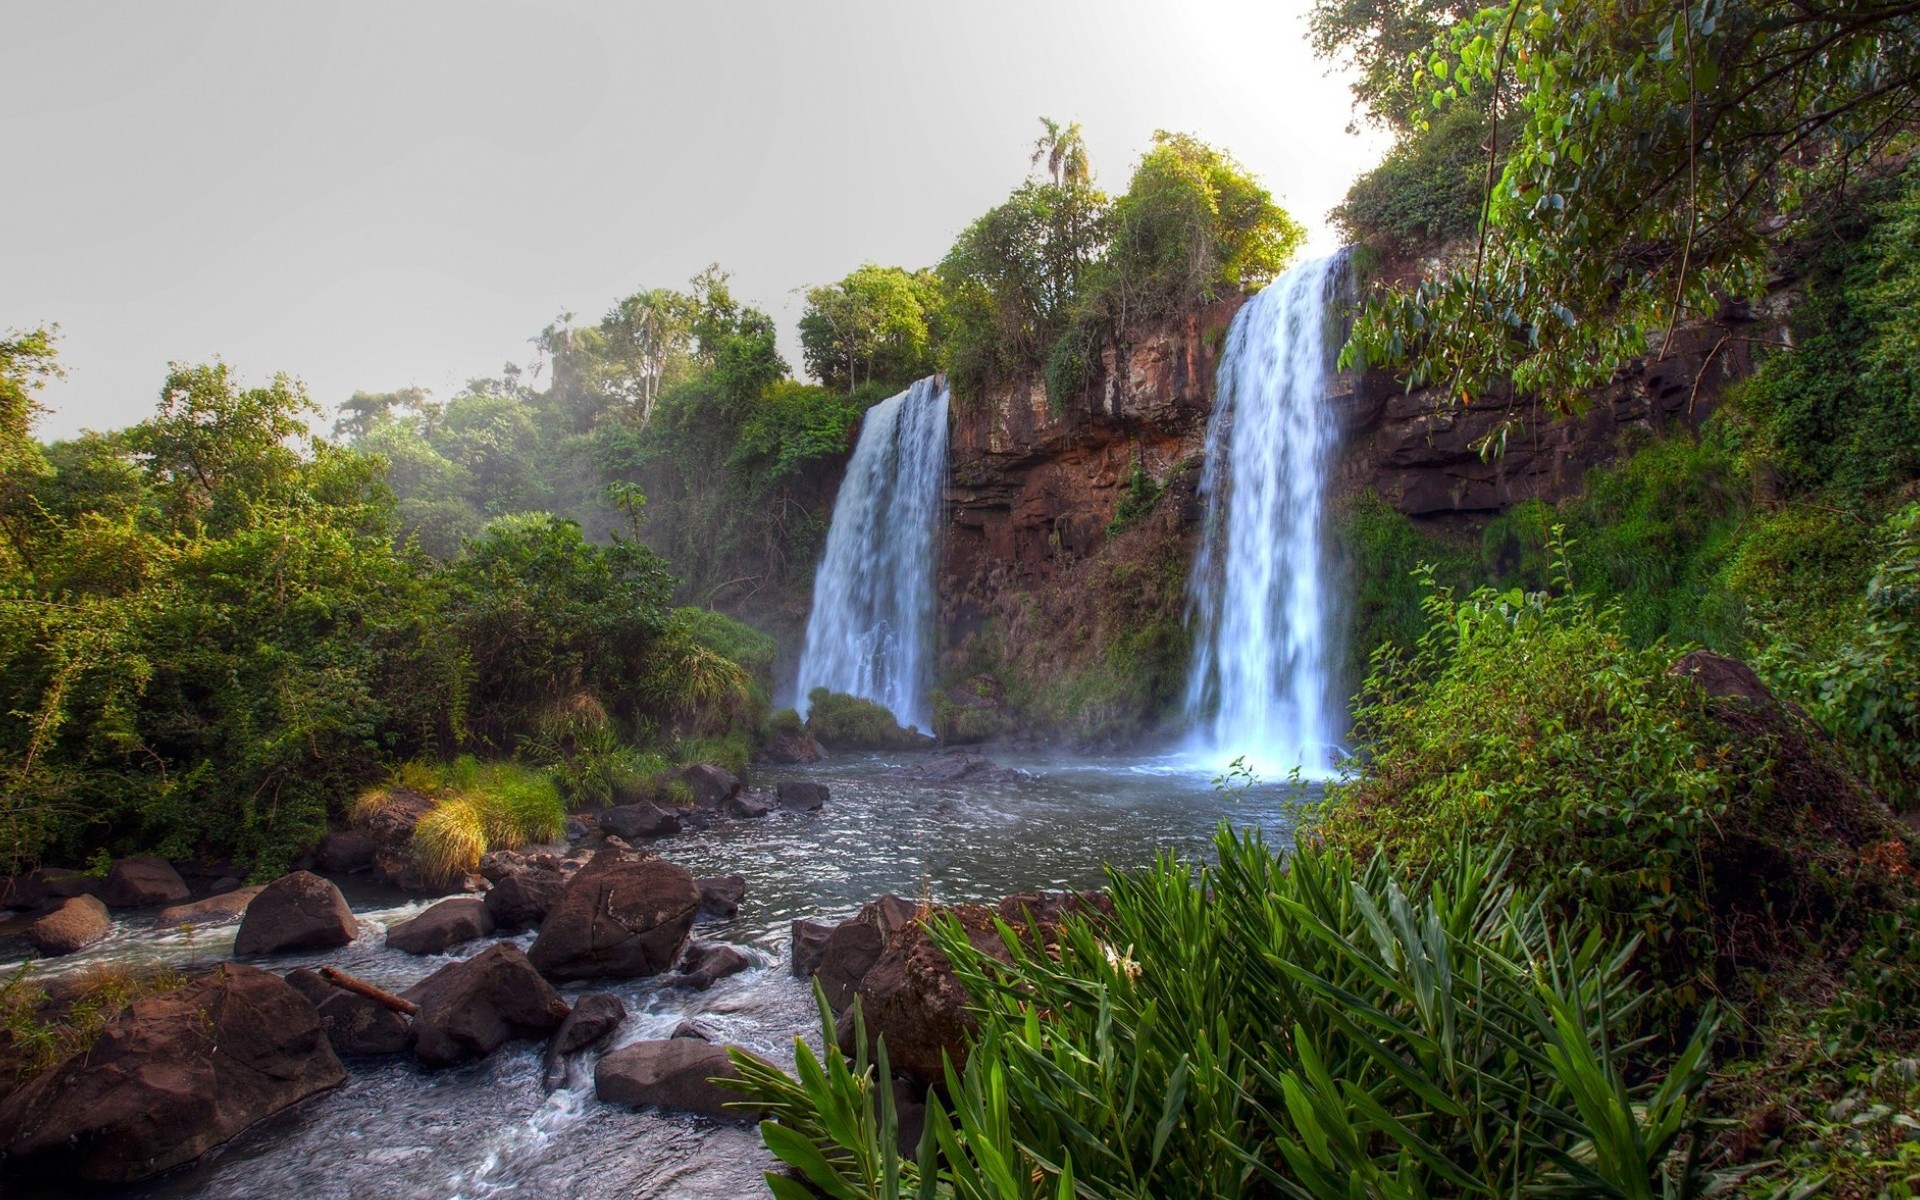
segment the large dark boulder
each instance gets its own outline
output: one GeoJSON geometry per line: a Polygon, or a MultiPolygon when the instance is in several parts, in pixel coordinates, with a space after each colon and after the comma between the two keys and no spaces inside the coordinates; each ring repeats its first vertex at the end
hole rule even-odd
{"type": "Polygon", "coordinates": [[[500,880],[484,896],[484,904],[498,931],[511,932],[538,926],[545,918],[552,904],[564,888],[566,880],[558,871],[536,870],[523,871],[500,880]]]}
{"type": "Polygon", "coordinates": [[[295,871],[266,886],[248,905],[235,941],[234,954],[244,956],[332,948],[349,944],[357,934],[358,924],[342,894],[332,882],[306,871],[295,871]]]}
{"type": "Polygon", "coordinates": [[[386,945],[390,948],[417,955],[438,954],[452,947],[493,933],[496,925],[486,902],[479,897],[457,897],[438,902],[415,917],[391,926],[386,933],[386,945]]]}
{"type": "Polygon", "coordinates": [[[741,874],[717,877],[705,877],[695,880],[700,892],[699,912],[703,915],[730,918],[735,916],[746,892],[746,882],[741,874]]]}
{"type": "Polygon", "coordinates": [[[791,925],[791,953],[790,966],[792,974],[801,978],[808,978],[816,973],[823,959],[826,947],[836,926],[822,922],[804,919],[794,919],[791,925]]]}
{"type": "Polygon", "coordinates": [[[241,920],[252,900],[265,890],[263,886],[253,886],[220,893],[198,901],[170,906],[157,915],[156,924],[161,927],[194,926],[221,924],[241,920]]]}
{"type": "Polygon", "coordinates": [[[707,809],[719,809],[741,789],[741,783],[737,777],[722,768],[709,764],[693,764],[682,768],[671,776],[671,780],[685,783],[690,790],[695,806],[707,809]]]}
{"type": "Polygon", "coordinates": [[[467,960],[447,965],[403,994],[420,1007],[414,1019],[415,1053],[428,1066],[448,1066],[489,1054],[514,1037],[542,1036],[560,1026],[570,1008],[514,944],[498,943],[467,960]]]}
{"type": "Polygon", "coordinates": [[[759,751],[759,759],[767,763],[782,765],[799,765],[817,763],[826,757],[825,750],[817,740],[803,729],[774,730],[759,751]]]}
{"type": "Polygon", "coordinates": [[[345,1071],[325,1038],[312,1003],[271,973],[231,964],[178,989],[137,1000],[111,1022],[94,1045],[71,1056],[0,1103],[0,1138],[14,1170],[72,1182],[124,1185],[190,1162],[261,1120],[345,1079],[345,1071]]]}
{"type": "Polygon", "coordinates": [[[25,937],[38,953],[47,957],[57,957],[73,953],[104,938],[111,930],[111,918],[105,905],[96,896],[80,895],[65,900],[58,909],[41,917],[26,928],[25,937]]]}
{"type": "Polygon", "coordinates": [[[742,791],[726,800],[721,810],[728,816],[738,819],[753,819],[764,818],[772,812],[777,802],[767,793],[742,791]]]}
{"type": "Polygon", "coordinates": [[[831,1006],[838,1012],[850,1004],[861,981],[881,956],[889,940],[897,930],[914,923],[918,915],[918,905],[893,893],[864,905],[855,918],[836,927],[827,935],[814,971],[831,1006]]]}
{"type": "Polygon", "coordinates": [[[567,1058],[604,1040],[624,1022],[627,1012],[621,1000],[611,993],[588,993],[581,997],[550,1040],[543,1066],[543,1080],[549,1091],[565,1083],[567,1058]]]}
{"type": "Polygon", "coordinates": [[[191,893],[186,883],[168,860],[155,854],[121,859],[112,865],[100,894],[101,899],[111,908],[135,908],[177,903],[189,899],[191,893]]]}
{"type": "Polygon", "coordinates": [[[672,1038],[637,1042],[610,1052],[599,1061],[595,1073],[596,1097],[605,1102],[638,1106],[654,1105],[717,1117],[745,1120],[758,1120],[758,1114],[728,1106],[740,1102],[741,1095],[710,1082],[713,1077],[738,1078],[725,1047],[694,1038],[672,1038]]]}
{"type": "Polygon", "coordinates": [[[314,1004],[324,1032],[337,1055],[344,1057],[368,1057],[403,1053],[411,1048],[413,1041],[411,1023],[406,1016],[364,996],[334,986],[311,968],[300,968],[286,974],[286,980],[314,1004]]]}
{"type": "Polygon", "coordinates": [[[637,858],[615,850],[604,850],[570,880],[550,910],[527,957],[546,977],[561,981],[649,976],[669,970],[677,960],[699,908],[700,893],[691,875],[681,867],[661,860],[637,858]]]}
{"type": "Polygon", "coordinates": [[[645,801],[605,809],[598,817],[598,825],[601,830],[627,841],[654,839],[680,833],[682,826],[679,816],[645,801]]]}
{"type": "Polygon", "coordinates": [[[776,796],[781,806],[792,811],[816,811],[823,807],[829,798],[829,790],[826,785],[808,781],[783,781],[776,786],[776,796]]]}
{"type": "Polygon", "coordinates": [[[63,901],[81,895],[98,895],[104,886],[104,879],[83,872],[61,868],[40,868],[10,881],[11,887],[5,902],[9,907],[28,910],[56,907],[63,901]]]}
{"type": "MultiPolygon", "coordinates": [[[[870,1035],[884,1037],[892,1067],[927,1084],[942,1082],[947,1058],[957,1070],[964,1067],[969,1039],[978,1027],[969,1010],[971,999],[944,954],[934,944],[924,922],[915,921],[898,928],[889,936],[884,953],[864,975],[855,990],[870,1035]]],[[[1011,958],[997,931],[991,911],[974,905],[946,910],[959,921],[974,949],[1005,962],[1011,958]]]]}
{"type": "Polygon", "coordinates": [[[403,787],[387,789],[384,802],[363,817],[356,831],[368,837],[375,845],[371,870],[376,879],[411,891],[430,892],[440,890],[416,862],[413,851],[413,834],[418,823],[436,804],[431,798],[403,787]]]}
{"type": "Polygon", "coordinates": [[[371,836],[360,831],[347,830],[329,833],[321,841],[315,853],[316,864],[324,871],[340,874],[363,872],[374,868],[379,846],[371,836]]]}

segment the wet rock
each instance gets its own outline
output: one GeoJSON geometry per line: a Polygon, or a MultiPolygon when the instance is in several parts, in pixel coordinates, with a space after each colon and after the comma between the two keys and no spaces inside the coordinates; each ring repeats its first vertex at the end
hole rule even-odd
{"type": "MultiPolygon", "coordinates": [[[[855,992],[870,1036],[884,1036],[893,1068],[928,1084],[944,1079],[944,1061],[950,1058],[957,1071],[965,1065],[968,1040],[978,1027],[969,1011],[970,997],[953,972],[945,955],[935,946],[923,922],[913,922],[893,931],[881,956],[862,978],[855,992]]],[[[974,905],[947,910],[959,920],[971,944],[984,954],[1007,962],[1009,955],[994,926],[991,911],[974,905]]]]}
{"type": "Polygon", "coordinates": [[[699,912],[703,915],[727,918],[735,916],[746,893],[746,882],[742,875],[698,878],[695,882],[700,892],[699,912]]]}
{"type": "Polygon", "coordinates": [[[561,1024],[569,1013],[568,1006],[515,945],[499,942],[470,959],[449,964],[402,994],[420,1006],[414,1019],[415,1055],[427,1066],[447,1066],[487,1055],[514,1037],[544,1036],[561,1024]]]}
{"type": "Polygon", "coordinates": [[[704,1042],[709,1042],[713,1040],[709,1034],[702,1030],[690,1020],[681,1020],[670,1035],[670,1039],[694,1039],[704,1042]]]}
{"type": "Polygon", "coordinates": [[[776,793],[780,805],[787,809],[797,811],[816,811],[822,808],[829,798],[829,790],[826,785],[807,781],[785,781],[777,784],[776,793]]]}
{"type": "Polygon", "coordinates": [[[694,804],[700,808],[717,809],[739,792],[741,785],[739,779],[725,769],[709,764],[694,764],[682,768],[670,777],[674,781],[684,782],[691,791],[694,804]]]}
{"type": "Polygon", "coordinates": [[[198,901],[171,906],[161,911],[156,918],[156,925],[165,928],[191,924],[196,926],[222,924],[240,920],[251,901],[264,890],[264,886],[253,886],[219,893],[198,901]]]}
{"type": "Polygon", "coordinates": [[[459,897],[440,901],[415,917],[391,926],[386,933],[386,945],[390,948],[418,955],[444,953],[448,948],[494,933],[495,923],[485,900],[474,897],[459,897]]]}
{"type": "Polygon", "coordinates": [[[724,803],[723,810],[728,816],[740,819],[752,819],[763,818],[773,811],[776,802],[765,793],[753,792],[742,792],[730,798],[724,803]]]}
{"type": "Polygon", "coordinates": [[[675,964],[699,908],[700,893],[690,874],[679,866],[656,859],[639,859],[609,849],[598,854],[566,884],[544,921],[528,956],[546,977],[557,980],[638,977],[659,974],[675,964]]]}
{"type": "Polygon", "coordinates": [[[110,932],[112,923],[106,905],[93,895],[78,895],[65,900],[58,909],[41,917],[26,928],[25,937],[38,953],[46,957],[56,957],[73,953],[104,938],[110,932]]]}
{"type": "Polygon", "coordinates": [[[608,809],[599,814],[599,826],[601,830],[627,841],[659,838],[676,834],[681,831],[681,821],[677,815],[645,801],[608,809]]]}
{"type": "Polygon", "coordinates": [[[373,838],[364,833],[349,830],[330,833],[321,840],[315,854],[316,865],[323,871],[346,874],[373,870],[379,847],[373,838]]]}
{"type": "Polygon", "coordinates": [[[323,1033],[314,1006],[292,987],[268,972],[232,964],[175,990],[136,1001],[111,1023],[92,1047],[71,1056],[0,1103],[0,1134],[13,1169],[62,1180],[121,1186],[190,1162],[261,1120],[344,1080],[345,1072],[323,1033]]]}
{"type": "Polygon", "coordinates": [[[950,750],[934,754],[919,763],[892,769],[884,773],[884,778],[914,783],[943,784],[963,781],[979,784],[1003,784],[1024,782],[1033,778],[1028,772],[1002,766],[975,752],[964,750],[950,750]]]}
{"type": "Polygon", "coordinates": [[[208,896],[218,895],[239,890],[243,887],[244,881],[237,876],[227,875],[216,879],[207,887],[206,891],[208,896]]]}
{"type": "Polygon", "coordinates": [[[752,962],[745,953],[732,946],[714,944],[694,943],[688,949],[680,965],[680,973],[673,978],[672,983],[704,992],[720,979],[745,971],[752,966],[752,962]]]}
{"type": "Polygon", "coordinates": [[[734,1078],[738,1076],[725,1047],[693,1038],[672,1038],[637,1042],[613,1051],[601,1059],[595,1071],[596,1096],[602,1101],[636,1106],[654,1105],[718,1117],[745,1120],[757,1120],[757,1114],[729,1106],[742,1100],[740,1094],[720,1087],[709,1081],[713,1077],[734,1078]]]}
{"type": "Polygon", "coordinates": [[[373,1057],[407,1052],[413,1044],[412,1024],[407,1017],[363,996],[334,986],[317,972],[308,968],[299,968],[285,975],[286,982],[301,992],[315,1006],[323,1031],[336,1054],[343,1057],[373,1057]]]}
{"type": "Polygon", "coordinates": [[[815,972],[816,978],[828,1001],[836,1012],[850,1005],[861,981],[883,954],[885,940],[878,927],[870,922],[853,920],[836,927],[828,937],[815,972]]]}
{"type": "Polygon", "coordinates": [[[308,872],[295,871],[269,884],[248,904],[235,942],[234,953],[238,956],[262,955],[301,950],[326,949],[346,945],[358,934],[358,923],[338,888],[328,880],[308,872]]]}
{"type": "Polygon", "coordinates": [[[776,729],[759,751],[759,758],[766,763],[781,765],[801,765],[819,762],[826,757],[825,750],[815,738],[803,730],[780,731],[776,729]]]}
{"type": "Polygon", "coordinates": [[[419,820],[435,807],[432,799],[406,788],[394,787],[387,790],[386,801],[362,820],[356,829],[374,842],[373,874],[376,879],[411,891],[430,892],[441,890],[424,873],[413,857],[413,834],[419,820]]]}
{"type": "Polygon", "coordinates": [[[791,973],[797,977],[806,978],[816,973],[824,956],[827,944],[835,927],[823,922],[796,918],[791,924],[791,973]]]}
{"type": "Polygon", "coordinates": [[[582,996],[550,1040],[543,1064],[543,1081],[549,1091],[566,1083],[566,1058],[600,1042],[613,1033],[625,1020],[627,1012],[619,998],[609,993],[589,993],[582,996]]]}
{"type": "Polygon", "coordinates": [[[545,918],[552,904],[565,886],[565,877],[556,871],[529,870],[503,879],[485,894],[484,903],[498,931],[513,932],[539,925],[545,918]]]}
{"type": "Polygon", "coordinates": [[[99,897],[111,908],[136,908],[175,903],[189,899],[191,893],[181,876],[165,858],[155,855],[122,858],[112,865],[99,897]]]}

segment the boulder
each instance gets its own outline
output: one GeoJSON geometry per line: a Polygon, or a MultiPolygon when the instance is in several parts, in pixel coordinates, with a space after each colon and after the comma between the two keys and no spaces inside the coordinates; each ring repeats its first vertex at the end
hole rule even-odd
{"type": "Polygon", "coordinates": [[[892,769],[884,773],[883,778],[915,783],[942,784],[964,781],[979,784],[1003,784],[1024,782],[1033,778],[1028,772],[1002,766],[977,753],[964,750],[950,750],[936,753],[919,763],[892,769]]]}
{"type": "Polygon", "coordinates": [[[777,730],[771,733],[759,752],[760,761],[780,765],[802,765],[818,762],[826,757],[825,750],[817,740],[803,729],[785,731],[777,730]]]}
{"type": "Polygon", "coordinates": [[[735,947],[715,944],[695,943],[690,945],[680,965],[680,973],[671,980],[674,984],[704,991],[718,980],[749,969],[753,961],[744,953],[735,947]]]}
{"type": "Polygon", "coordinates": [[[26,928],[25,937],[41,956],[56,957],[73,953],[106,937],[112,924],[107,908],[98,898],[91,895],[78,895],[64,901],[58,909],[39,918],[26,928]]]}
{"type": "Polygon", "coordinates": [[[816,973],[823,958],[827,944],[835,927],[826,923],[803,919],[794,919],[791,925],[791,973],[797,977],[804,978],[810,977],[816,973]]]}
{"type": "Polygon", "coordinates": [[[11,1166],[26,1173],[97,1184],[124,1185],[190,1162],[261,1120],[345,1079],[345,1072],[323,1033],[315,1007],[295,989],[269,972],[231,964],[177,989],[137,1000],[111,1022],[91,1048],[75,1053],[0,1103],[0,1133],[11,1166]]]}
{"type": "Polygon", "coordinates": [[[334,986],[317,972],[307,967],[287,973],[286,980],[314,1004],[324,1033],[336,1054],[345,1057],[367,1057],[403,1053],[411,1048],[413,1039],[411,1024],[407,1017],[366,997],[334,986]]]}
{"type": "Polygon", "coordinates": [[[710,1082],[713,1077],[738,1078],[725,1047],[689,1037],[639,1041],[611,1052],[601,1059],[595,1071],[596,1097],[605,1102],[638,1106],[654,1105],[716,1117],[756,1121],[759,1114],[728,1106],[740,1102],[741,1095],[710,1082]]]}
{"type": "Polygon", "coordinates": [[[861,981],[882,955],[886,941],[876,924],[856,919],[836,927],[826,940],[815,975],[829,1003],[835,1011],[841,1011],[851,1003],[861,981]]]}
{"type": "Polygon", "coordinates": [[[693,764],[682,768],[669,777],[674,781],[684,782],[690,788],[695,806],[708,809],[719,809],[741,789],[740,781],[732,773],[712,764],[693,764]]]}
{"type": "MultiPolygon", "coordinates": [[[[945,955],[935,946],[924,924],[915,921],[893,931],[883,954],[864,975],[855,990],[869,1035],[884,1037],[892,1067],[927,1084],[943,1081],[945,1061],[950,1058],[956,1071],[964,1067],[969,1039],[978,1026],[968,1010],[972,1000],[953,972],[945,955]]],[[[1010,957],[993,923],[993,912],[978,906],[962,906],[947,910],[959,920],[971,944],[984,954],[1007,962],[1010,957]]]]}
{"type": "Polygon", "coordinates": [[[21,909],[37,909],[57,907],[64,900],[83,895],[98,895],[104,886],[104,879],[78,871],[59,868],[40,868],[12,880],[12,891],[7,903],[9,907],[21,909]]]}
{"type": "Polygon", "coordinates": [[[417,955],[438,954],[452,947],[494,933],[495,923],[484,900],[476,897],[457,897],[438,902],[415,917],[388,927],[385,943],[390,948],[417,955]]]}
{"type": "Polygon", "coordinates": [[[651,839],[677,834],[682,829],[679,816],[645,801],[607,809],[599,814],[599,827],[603,831],[628,841],[651,839]]]}
{"type": "Polygon", "coordinates": [[[736,915],[746,892],[746,885],[743,875],[730,875],[718,877],[704,877],[695,881],[700,893],[699,911],[701,915],[730,918],[736,915]]]}
{"type": "Polygon", "coordinates": [[[816,811],[823,807],[829,798],[829,790],[826,785],[815,782],[801,781],[783,781],[776,786],[776,794],[779,804],[786,809],[797,811],[816,811]]]}
{"type": "Polygon", "coordinates": [[[712,1038],[708,1033],[701,1029],[692,1020],[681,1020],[669,1036],[674,1039],[689,1038],[705,1042],[712,1042],[712,1038]]]}
{"type": "Polygon", "coordinates": [[[487,1055],[514,1037],[544,1036],[560,1025],[569,1013],[568,1005],[540,975],[517,945],[499,942],[471,958],[445,966],[402,994],[420,1007],[414,1019],[415,1054],[426,1066],[448,1066],[487,1055]]]}
{"type": "Polygon", "coordinates": [[[330,833],[321,840],[315,854],[315,862],[322,871],[342,874],[369,871],[373,869],[379,847],[373,838],[362,832],[348,830],[330,833]]]}
{"type": "Polygon", "coordinates": [[[742,791],[724,802],[723,811],[729,816],[739,819],[752,819],[763,818],[773,811],[776,802],[765,793],[742,791]]]}
{"type": "Polygon", "coordinates": [[[554,980],[579,980],[608,977],[625,978],[654,975],[670,969],[677,959],[699,908],[700,892],[688,871],[662,860],[637,858],[612,850],[603,850],[567,883],[552,907],[528,956],[541,973],[554,980]]]}
{"type": "Polygon", "coordinates": [[[530,870],[503,879],[487,892],[483,902],[498,931],[511,932],[537,926],[544,920],[553,902],[565,886],[565,877],[556,871],[530,870]]]}
{"type": "Polygon", "coordinates": [[[425,892],[438,890],[414,860],[412,835],[420,819],[435,807],[432,799],[406,788],[394,787],[387,790],[386,801],[362,820],[357,829],[374,843],[373,874],[376,879],[408,890],[425,892]]]}
{"type": "Polygon", "coordinates": [[[250,902],[264,890],[264,886],[253,886],[216,894],[202,900],[171,906],[161,911],[156,918],[156,924],[161,927],[174,927],[191,924],[196,926],[228,923],[241,920],[250,902]]]}
{"type": "Polygon", "coordinates": [[[601,1042],[623,1023],[627,1014],[623,1002],[611,993],[589,993],[582,996],[550,1040],[543,1065],[543,1081],[549,1091],[566,1083],[566,1058],[601,1042]]]}
{"type": "Polygon", "coordinates": [[[146,855],[117,860],[110,869],[100,895],[101,899],[111,908],[136,908],[176,903],[189,899],[191,891],[179,874],[165,858],[155,855],[146,855]]]}
{"type": "Polygon", "coordinates": [[[306,871],[295,871],[267,885],[247,906],[233,949],[237,956],[263,955],[301,950],[326,949],[346,945],[358,934],[358,923],[338,888],[330,881],[306,871]]]}

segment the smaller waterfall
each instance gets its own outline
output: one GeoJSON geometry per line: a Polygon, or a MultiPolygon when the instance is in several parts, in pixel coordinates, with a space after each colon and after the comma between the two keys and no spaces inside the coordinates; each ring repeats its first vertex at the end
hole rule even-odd
{"type": "Polygon", "coordinates": [[[1201,490],[1208,503],[1204,540],[1191,577],[1189,617],[1196,635],[1187,702],[1200,750],[1222,762],[1243,756],[1266,777],[1298,767],[1310,775],[1324,773],[1339,742],[1341,707],[1334,693],[1334,656],[1322,535],[1325,481],[1338,429],[1327,402],[1339,339],[1328,314],[1345,280],[1344,254],[1296,266],[1248,302],[1233,319],[1219,368],[1216,406],[1210,422],[1201,490]]]}
{"type": "Polygon", "coordinates": [[[798,708],[804,716],[810,691],[819,687],[867,698],[886,706],[902,724],[931,729],[928,697],[931,677],[938,510],[947,468],[949,390],[941,377],[923,379],[868,411],[834,507],[825,553],[817,570],[810,616],[797,678],[798,708]]]}

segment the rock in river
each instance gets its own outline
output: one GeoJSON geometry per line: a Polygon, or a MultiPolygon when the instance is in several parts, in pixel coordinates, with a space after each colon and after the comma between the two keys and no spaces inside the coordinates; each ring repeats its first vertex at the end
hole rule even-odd
{"type": "Polygon", "coordinates": [[[549,979],[566,981],[608,977],[627,978],[654,975],[670,969],[676,961],[700,906],[700,892],[691,875],[679,866],[657,859],[643,859],[615,850],[603,850],[568,883],[552,907],[527,957],[549,979]]]}
{"type": "Polygon", "coordinates": [[[350,943],[357,934],[357,922],[341,892],[330,881],[306,871],[295,871],[269,884],[248,904],[233,950],[237,956],[261,955],[292,951],[335,948],[350,943]]]}
{"type": "Polygon", "coordinates": [[[609,1053],[599,1061],[595,1074],[596,1095],[602,1101],[636,1106],[655,1105],[719,1117],[746,1120],[758,1119],[753,1113],[727,1106],[744,1098],[709,1081],[714,1077],[738,1077],[725,1047],[693,1038],[639,1041],[609,1053]]]}
{"type": "Polygon", "coordinates": [[[697,878],[696,883],[700,890],[700,901],[699,910],[701,915],[730,918],[736,915],[746,892],[746,883],[744,877],[739,875],[697,878]]]}
{"type": "Polygon", "coordinates": [[[413,918],[390,927],[386,934],[386,945],[391,948],[418,955],[442,953],[451,947],[494,933],[495,923],[485,900],[477,897],[457,897],[438,902],[413,918]]]}
{"type": "Polygon", "coordinates": [[[157,855],[146,855],[122,859],[112,864],[100,897],[111,908],[134,908],[177,903],[189,899],[191,892],[181,876],[166,859],[157,855]]]}
{"type": "Polygon", "coordinates": [[[295,989],[267,971],[230,964],[181,988],[137,1000],[111,1022],[92,1048],[75,1053],[0,1103],[0,1128],[11,1167],[29,1173],[100,1184],[126,1184],[185,1164],[268,1116],[344,1080],[345,1072],[323,1034],[315,1007],[295,989]]]}
{"type": "Polygon", "coordinates": [[[155,919],[159,927],[174,927],[191,924],[196,926],[218,924],[240,920],[253,899],[266,889],[262,885],[220,893],[195,902],[175,905],[162,910],[155,919]]]}
{"type": "Polygon", "coordinates": [[[105,937],[111,931],[111,919],[105,905],[93,895],[79,895],[66,900],[59,908],[33,922],[25,932],[26,938],[42,956],[55,957],[73,953],[105,937]]]}
{"type": "Polygon", "coordinates": [[[447,1066],[489,1054],[515,1036],[543,1036],[558,1027],[570,1012],[567,1005],[514,944],[498,943],[467,960],[447,965],[403,994],[420,1006],[414,1020],[416,1056],[428,1066],[447,1066]]]}

